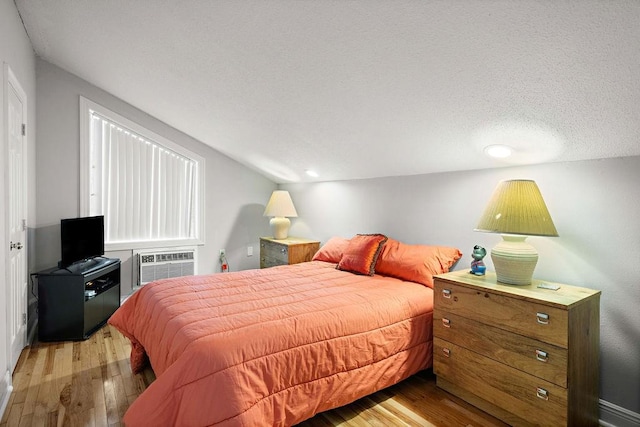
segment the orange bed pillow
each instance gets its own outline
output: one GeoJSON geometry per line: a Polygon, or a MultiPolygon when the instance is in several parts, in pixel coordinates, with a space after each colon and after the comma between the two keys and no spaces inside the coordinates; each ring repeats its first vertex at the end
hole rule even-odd
{"type": "Polygon", "coordinates": [[[409,245],[390,238],[386,243],[377,261],[375,268],[375,273],[394,277],[404,280],[420,283],[429,287],[433,288],[433,276],[437,274],[446,273],[457,260],[461,258],[462,254],[457,248],[441,246],[415,245],[409,245]]]}
{"type": "Polygon", "coordinates": [[[374,275],[377,260],[383,246],[387,240],[387,237],[381,234],[372,234],[368,235],[362,234],[358,234],[350,240],[337,267],[338,269],[364,275],[374,275]]]}
{"type": "Polygon", "coordinates": [[[312,260],[317,261],[322,261],[334,263],[339,263],[348,245],[350,240],[342,237],[331,237],[314,255],[312,260]]]}

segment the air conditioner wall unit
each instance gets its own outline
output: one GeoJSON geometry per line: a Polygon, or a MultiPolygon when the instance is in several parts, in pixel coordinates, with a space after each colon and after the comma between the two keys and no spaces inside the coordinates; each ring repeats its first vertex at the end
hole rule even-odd
{"type": "Polygon", "coordinates": [[[196,248],[174,248],[172,249],[159,249],[147,251],[141,251],[137,253],[138,277],[137,284],[141,286],[153,281],[168,278],[194,275],[196,270],[196,248]]]}

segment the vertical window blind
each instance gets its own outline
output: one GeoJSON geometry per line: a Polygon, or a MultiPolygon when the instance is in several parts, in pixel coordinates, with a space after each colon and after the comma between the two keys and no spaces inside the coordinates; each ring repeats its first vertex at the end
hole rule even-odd
{"type": "Polygon", "coordinates": [[[125,126],[91,110],[89,132],[89,205],[90,215],[105,215],[105,243],[160,241],[194,239],[198,238],[198,162],[144,137],[125,126]]]}

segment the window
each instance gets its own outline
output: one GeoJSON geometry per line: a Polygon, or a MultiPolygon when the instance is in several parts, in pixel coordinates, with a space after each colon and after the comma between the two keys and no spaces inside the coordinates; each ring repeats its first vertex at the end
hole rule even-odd
{"type": "Polygon", "coordinates": [[[81,119],[81,215],[105,215],[105,244],[109,250],[201,243],[202,199],[204,159],[197,155],[93,102],[81,97],[80,101],[81,119]]]}

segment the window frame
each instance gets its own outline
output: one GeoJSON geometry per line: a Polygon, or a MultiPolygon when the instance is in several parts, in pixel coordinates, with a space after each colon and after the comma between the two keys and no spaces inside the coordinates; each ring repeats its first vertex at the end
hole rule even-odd
{"type": "Polygon", "coordinates": [[[205,196],[204,192],[205,172],[205,158],[134,122],[107,108],[80,95],[80,216],[90,216],[90,134],[92,114],[94,112],[120,125],[129,129],[144,138],[194,161],[197,163],[197,170],[196,189],[194,193],[196,200],[196,219],[195,223],[196,231],[196,237],[191,239],[177,239],[105,243],[105,251],[129,250],[153,248],[160,248],[191,245],[204,245],[205,226],[204,217],[205,196]]]}

